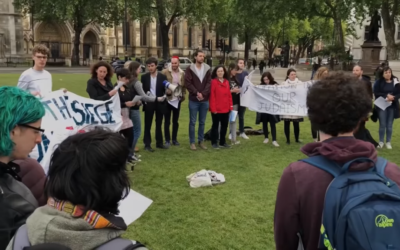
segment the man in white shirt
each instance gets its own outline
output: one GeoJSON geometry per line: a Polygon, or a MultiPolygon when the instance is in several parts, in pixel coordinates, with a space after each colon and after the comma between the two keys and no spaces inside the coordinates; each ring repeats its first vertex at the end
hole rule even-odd
{"type": "Polygon", "coordinates": [[[34,66],[24,71],[21,75],[19,79],[17,87],[29,91],[33,95],[38,97],[42,97],[51,92],[52,92],[52,77],[50,73],[44,69],[46,65],[47,60],[49,53],[49,49],[45,45],[41,44],[34,47],[32,51],[32,57],[34,61],[34,66]]]}

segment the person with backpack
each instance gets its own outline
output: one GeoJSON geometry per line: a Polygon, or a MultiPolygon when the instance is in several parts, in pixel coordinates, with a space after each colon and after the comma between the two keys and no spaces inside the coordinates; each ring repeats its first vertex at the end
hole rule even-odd
{"type": "Polygon", "coordinates": [[[119,237],[128,229],[122,217],[118,217],[120,200],[126,198],[130,191],[130,181],[125,167],[130,150],[124,137],[117,133],[99,128],[88,132],[72,135],[63,141],[54,151],[51,160],[48,173],[48,180],[44,190],[48,198],[47,205],[36,209],[33,213],[19,229],[8,245],[7,250],[24,249],[41,245],[58,244],[72,249],[87,250],[95,249],[108,250],[148,250],[142,244],[129,240],[124,240],[119,237]]]}
{"type": "Polygon", "coordinates": [[[301,242],[306,250],[334,249],[341,250],[383,250],[400,248],[400,217],[400,190],[398,186],[400,182],[400,169],[395,164],[377,156],[377,151],[371,143],[355,139],[353,133],[361,122],[364,121],[371,109],[372,101],[363,85],[360,81],[341,73],[330,75],[314,84],[309,90],[307,97],[308,116],[310,120],[320,133],[321,142],[315,142],[305,145],[301,150],[308,158],[290,164],[284,171],[279,184],[276,201],[274,224],[275,241],[277,250],[297,250],[301,242]]]}
{"type": "Polygon", "coordinates": [[[25,160],[37,144],[41,143],[44,130],[40,128],[42,118],[45,114],[45,110],[40,100],[25,90],[14,87],[1,87],[0,90],[0,180],[0,250],[5,248],[19,227],[24,224],[26,220],[38,206],[37,200],[27,186],[23,183],[20,174],[20,167],[13,160],[25,160]]]}

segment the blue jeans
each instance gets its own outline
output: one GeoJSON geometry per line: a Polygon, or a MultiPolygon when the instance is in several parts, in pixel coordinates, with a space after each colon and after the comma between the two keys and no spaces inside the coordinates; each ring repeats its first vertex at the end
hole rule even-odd
{"type": "Polygon", "coordinates": [[[133,130],[134,138],[132,147],[133,153],[136,146],[138,140],[141,135],[141,117],[140,110],[135,110],[131,109],[130,112],[130,119],[132,120],[133,126],[133,130]]]}
{"type": "Polygon", "coordinates": [[[198,102],[190,101],[189,99],[189,111],[190,115],[189,132],[190,144],[194,144],[195,142],[195,127],[197,119],[197,114],[199,117],[198,138],[198,142],[202,142],[204,139],[204,134],[205,122],[207,114],[209,107],[209,103],[208,101],[198,102]]]}
{"type": "Polygon", "coordinates": [[[386,131],[386,142],[391,142],[392,132],[394,117],[394,110],[392,107],[388,107],[386,110],[382,110],[378,108],[379,122],[379,140],[380,142],[384,142],[385,133],[386,131]]]}

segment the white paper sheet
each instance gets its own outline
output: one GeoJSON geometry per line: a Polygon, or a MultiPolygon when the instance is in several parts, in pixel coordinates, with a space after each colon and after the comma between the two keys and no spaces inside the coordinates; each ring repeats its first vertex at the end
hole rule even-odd
{"type": "Polygon", "coordinates": [[[229,117],[230,122],[235,122],[236,120],[236,118],[238,111],[232,110],[230,114],[230,119],[229,117]]]}
{"type": "Polygon", "coordinates": [[[118,80],[117,85],[114,89],[114,90],[118,90],[124,83],[124,82],[119,81],[118,80]]]}
{"type": "Polygon", "coordinates": [[[125,199],[121,201],[119,205],[119,209],[120,213],[119,216],[123,218],[127,226],[128,225],[129,225],[141,217],[141,216],[148,208],[152,203],[153,201],[131,189],[129,194],[125,199]]]}
{"type": "Polygon", "coordinates": [[[133,102],[135,103],[136,102],[140,101],[142,98],[142,96],[136,95],[132,101],[133,102]]]}
{"type": "Polygon", "coordinates": [[[377,98],[374,102],[375,105],[381,109],[384,110],[388,107],[391,106],[392,103],[391,102],[387,102],[383,97],[378,97],[380,98],[377,98]]]}
{"type": "Polygon", "coordinates": [[[177,109],[179,105],[179,99],[176,98],[176,99],[169,101],[168,102],[168,103],[177,109]]]}

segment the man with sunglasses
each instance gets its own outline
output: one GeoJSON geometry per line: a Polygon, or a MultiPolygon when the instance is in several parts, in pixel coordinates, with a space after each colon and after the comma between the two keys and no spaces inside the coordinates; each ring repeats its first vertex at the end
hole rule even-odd
{"type": "Polygon", "coordinates": [[[17,87],[29,91],[33,95],[38,97],[42,97],[51,92],[52,92],[52,76],[48,71],[44,69],[46,65],[47,60],[49,53],[49,49],[45,45],[41,44],[35,46],[32,51],[32,57],[34,61],[34,66],[24,71],[21,75],[19,79],[17,87]]]}

